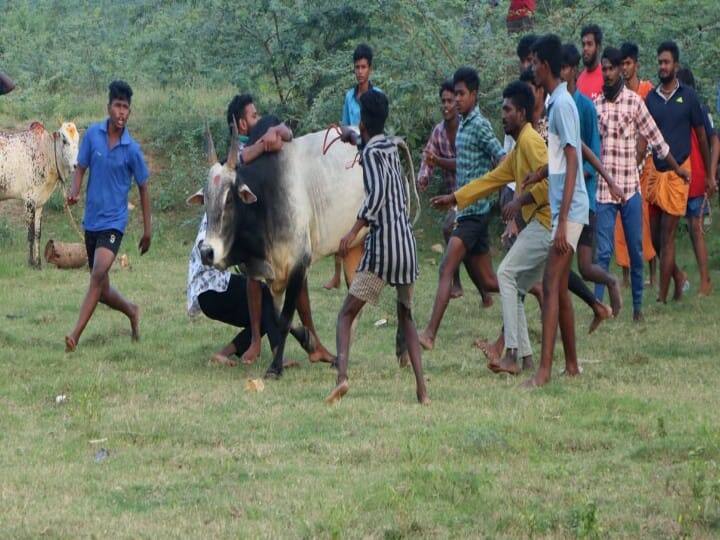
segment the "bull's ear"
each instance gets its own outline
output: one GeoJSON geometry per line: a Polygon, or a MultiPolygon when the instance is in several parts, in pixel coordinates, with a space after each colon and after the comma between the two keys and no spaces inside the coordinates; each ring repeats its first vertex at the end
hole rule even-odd
{"type": "Polygon", "coordinates": [[[186,199],[186,204],[191,205],[204,205],[204,191],[201,189],[186,199]]]}
{"type": "Polygon", "coordinates": [[[244,204],[252,204],[257,202],[257,198],[250,188],[245,184],[241,184],[237,189],[238,195],[244,204]]]}

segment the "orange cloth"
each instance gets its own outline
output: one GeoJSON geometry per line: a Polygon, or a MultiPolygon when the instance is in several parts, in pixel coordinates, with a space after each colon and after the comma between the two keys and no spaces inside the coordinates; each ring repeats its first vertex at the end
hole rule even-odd
{"type": "Polygon", "coordinates": [[[654,88],[651,82],[646,80],[640,80],[638,88],[636,92],[644,101],[650,91],[654,88]]]}
{"type": "MultiPolygon", "coordinates": [[[[673,171],[660,172],[655,169],[653,162],[649,163],[650,168],[647,181],[647,189],[645,193],[645,197],[648,202],[655,205],[668,214],[681,217],[685,217],[689,191],[689,183],[686,182],[673,171]]],[[[691,165],[689,157],[680,167],[691,172],[691,165]]]]}
{"type": "MultiPolygon", "coordinates": [[[[617,264],[624,268],[630,268],[630,262],[622,222],[618,213],[615,226],[615,255],[617,264]]],[[[650,261],[657,255],[652,243],[649,219],[649,206],[647,201],[643,200],[643,235],[642,242],[643,258],[646,262],[650,261]]]]}

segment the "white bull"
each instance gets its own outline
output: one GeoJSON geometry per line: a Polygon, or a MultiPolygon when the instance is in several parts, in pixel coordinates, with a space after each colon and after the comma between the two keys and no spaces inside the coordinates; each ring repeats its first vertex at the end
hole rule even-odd
{"type": "Polygon", "coordinates": [[[25,217],[28,231],[29,256],[28,261],[30,265],[39,268],[41,264],[40,253],[41,224],[43,207],[57,186],[58,181],[70,180],[76,167],[79,142],[79,134],[75,125],[70,122],[64,122],[56,132],[49,133],[40,122],[33,122],[27,130],[14,133],[0,132],[0,200],[17,199],[23,201],[25,206],[25,217]]]}

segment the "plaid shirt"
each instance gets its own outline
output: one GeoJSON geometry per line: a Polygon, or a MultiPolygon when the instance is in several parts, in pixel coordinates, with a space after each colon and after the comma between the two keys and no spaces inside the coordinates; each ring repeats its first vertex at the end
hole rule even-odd
{"type": "MultiPolygon", "coordinates": [[[[498,161],[505,153],[502,146],[495,136],[489,121],[483,117],[476,106],[466,117],[461,119],[456,138],[456,171],[457,187],[461,188],[474,179],[483,176],[492,168],[493,163],[498,161]]],[[[481,199],[456,214],[458,218],[474,215],[482,215],[488,213],[491,205],[487,199],[481,199]]]]}
{"type": "MultiPolygon", "coordinates": [[[[610,102],[602,94],[595,99],[595,105],[597,110],[601,140],[601,162],[628,199],[639,190],[639,178],[637,162],[637,139],[642,135],[652,147],[657,149],[658,155],[664,159],[670,151],[660,131],[642,99],[632,91],[624,87],[614,102],[610,102]]],[[[612,197],[606,182],[602,181],[598,183],[597,198],[598,203],[612,203],[616,202],[612,197]]]]}
{"type": "MultiPolygon", "coordinates": [[[[439,157],[447,159],[456,159],[456,149],[454,144],[450,141],[444,119],[435,126],[429,139],[423,151],[432,153],[439,157]]],[[[428,185],[434,170],[434,166],[429,165],[423,158],[417,182],[420,185],[428,185]]],[[[451,194],[456,188],[456,175],[454,171],[441,168],[442,176],[445,183],[446,192],[451,194]]]]}

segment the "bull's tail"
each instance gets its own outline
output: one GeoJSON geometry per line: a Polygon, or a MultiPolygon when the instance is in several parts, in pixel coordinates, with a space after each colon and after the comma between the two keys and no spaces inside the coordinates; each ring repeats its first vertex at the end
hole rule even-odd
{"type": "Polygon", "coordinates": [[[413,161],[409,148],[403,139],[399,137],[394,137],[396,145],[403,149],[405,153],[410,171],[410,177],[406,176],[406,194],[409,207],[410,205],[410,193],[411,189],[415,200],[416,210],[412,222],[413,227],[417,222],[421,215],[421,209],[420,198],[417,189],[413,161]]]}

